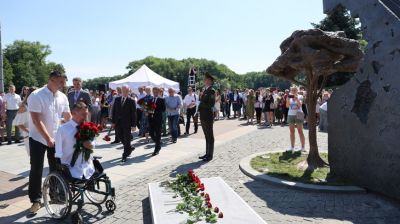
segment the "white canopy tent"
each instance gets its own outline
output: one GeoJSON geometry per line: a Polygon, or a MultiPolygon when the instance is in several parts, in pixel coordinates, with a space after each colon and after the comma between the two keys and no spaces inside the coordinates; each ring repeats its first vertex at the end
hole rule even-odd
{"type": "Polygon", "coordinates": [[[172,88],[176,90],[177,91],[179,91],[179,83],[168,79],[161,76],[153,71],[144,64],[137,71],[131,75],[123,79],[115,81],[109,83],[109,88],[114,89],[115,89],[124,85],[128,85],[134,92],[137,92],[138,87],[145,86],[160,87],[165,89],[172,88]]]}

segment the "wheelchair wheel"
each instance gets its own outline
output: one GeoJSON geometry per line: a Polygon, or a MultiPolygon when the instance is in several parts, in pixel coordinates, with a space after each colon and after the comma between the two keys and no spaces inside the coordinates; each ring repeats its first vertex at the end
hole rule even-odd
{"type": "Polygon", "coordinates": [[[43,195],[44,204],[49,215],[53,218],[58,219],[62,219],[66,218],[69,214],[71,210],[72,205],[71,200],[72,196],[67,183],[64,179],[62,175],[56,172],[52,172],[45,178],[42,189],[43,195]]]}
{"type": "Polygon", "coordinates": [[[107,200],[105,205],[107,210],[110,212],[114,212],[116,209],[116,205],[114,201],[112,200],[107,200]]]}
{"type": "Polygon", "coordinates": [[[107,199],[109,195],[108,194],[109,190],[109,186],[104,180],[98,179],[100,180],[93,180],[88,186],[84,193],[89,200],[90,201],[95,204],[103,204],[107,199]]]}

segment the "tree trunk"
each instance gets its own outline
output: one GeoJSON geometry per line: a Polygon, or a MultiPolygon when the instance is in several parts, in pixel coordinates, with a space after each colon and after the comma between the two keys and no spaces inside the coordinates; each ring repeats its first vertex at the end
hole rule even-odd
{"type": "Polygon", "coordinates": [[[308,89],[307,90],[307,99],[306,103],[308,111],[308,118],[309,140],[310,148],[308,157],[307,158],[308,169],[314,170],[314,169],[328,165],[320,156],[319,153],[317,141],[317,135],[316,120],[317,122],[316,113],[316,106],[318,98],[318,77],[313,76],[312,71],[311,74],[307,74],[308,89]]]}

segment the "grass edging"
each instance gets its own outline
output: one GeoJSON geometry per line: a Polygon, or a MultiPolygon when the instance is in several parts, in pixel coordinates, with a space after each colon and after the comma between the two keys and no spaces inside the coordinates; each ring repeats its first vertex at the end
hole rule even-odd
{"type": "Polygon", "coordinates": [[[253,179],[257,180],[266,181],[270,183],[281,185],[289,187],[303,190],[325,192],[330,192],[353,193],[366,193],[366,190],[360,187],[354,186],[332,186],[326,185],[308,184],[297,182],[284,180],[279,178],[270,176],[267,174],[262,173],[252,168],[250,164],[251,160],[257,156],[265,155],[265,154],[282,152],[284,151],[273,151],[271,152],[266,152],[256,153],[248,156],[242,159],[239,165],[240,170],[246,175],[253,179]]]}

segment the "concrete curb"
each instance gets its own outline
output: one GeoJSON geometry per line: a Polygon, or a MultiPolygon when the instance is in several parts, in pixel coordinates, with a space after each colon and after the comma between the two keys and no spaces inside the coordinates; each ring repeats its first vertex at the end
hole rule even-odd
{"type": "Polygon", "coordinates": [[[327,186],[319,185],[307,184],[296,182],[289,181],[270,176],[262,173],[252,168],[250,164],[251,159],[257,156],[279,152],[283,151],[272,151],[270,152],[266,152],[256,153],[246,157],[242,159],[239,165],[240,170],[246,175],[256,180],[265,181],[275,184],[279,185],[283,185],[289,187],[302,190],[313,191],[324,192],[345,193],[366,193],[365,189],[355,186],[327,186]]]}

